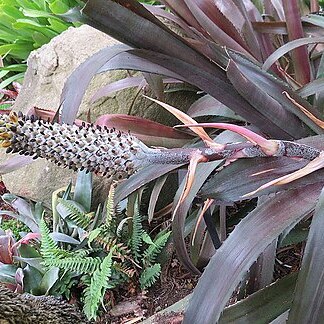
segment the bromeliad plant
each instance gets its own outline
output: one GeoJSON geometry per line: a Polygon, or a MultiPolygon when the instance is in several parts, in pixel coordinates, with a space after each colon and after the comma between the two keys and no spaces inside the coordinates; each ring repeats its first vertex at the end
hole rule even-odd
{"type": "MultiPolygon", "coordinates": [[[[158,178],[151,197],[151,204],[155,204],[161,188],[166,181],[164,175],[184,164],[189,164],[189,174],[180,186],[173,203],[173,237],[179,259],[192,272],[199,273],[209,256],[213,255],[195,290],[185,315],[185,323],[214,323],[218,321],[226,304],[241,282],[247,282],[247,271],[253,286],[250,292],[258,291],[238,305],[245,321],[253,322],[253,307],[259,300],[267,300],[261,305],[271,307],[270,314],[261,313],[269,322],[279,316],[286,316],[289,309],[288,323],[294,323],[297,317],[301,322],[320,321],[323,316],[323,282],[317,279],[323,276],[323,254],[319,249],[323,242],[323,223],[322,210],[323,164],[323,50],[317,43],[322,43],[323,17],[315,15],[301,16],[299,1],[283,1],[281,5],[259,0],[255,6],[252,2],[232,1],[222,2],[202,0],[163,1],[169,11],[154,7],[144,7],[134,0],[89,0],[82,11],[83,21],[113,36],[126,44],[102,50],[82,64],[68,79],[62,95],[62,121],[68,124],[54,124],[14,115],[3,117],[1,132],[4,146],[9,150],[36,157],[48,158],[71,168],[85,168],[100,174],[106,173],[112,179],[130,178],[119,185],[116,191],[117,202],[147,183],[158,178]],[[189,83],[205,94],[184,114],[162,102],[162,106],[172,112],[203,140],[204,145],[173,149],[150,148],[132,135],[86,125],[80,127],[72,126],[84,93],[92,77],[97,73],[120,68],[142,70],[154,79],[156,94],[161,93],[162,79],[153,75],[158,74],[189,83]],[[285,278],[275,284],[279,292],[284,292],[288,281],[290,291],[285,296],[286,303],[281,303],[272,286],[264,288],[272,282],[276,249],[295,225],[305,218],[312,216],[318,200],[318,208],[312,223],[297,286],[292,278],[285,278]],[[229,237],[226,225],[226,206],[243,200],[249,205],[241,215],[229,237]],[[207,116],[218,122],[219,116],[238,120],[237,125],[216,123],[199,125],[191,118],[207,116]],[[244,136],[247,141],[238,143],[237,137],[225,131],[213,138],[201,127],[214,127],[233,131],[244,136]],[[180,31],[176,33],[163,24],[158,16],[173,22],[180,31]],[[192,231],[189,255],[184,237],[192,231]],[[267,198],[268,193],[276,194],[267,198]]],[[[318,1],[311,1],[311,12],[318,11],[318,1]]]]}

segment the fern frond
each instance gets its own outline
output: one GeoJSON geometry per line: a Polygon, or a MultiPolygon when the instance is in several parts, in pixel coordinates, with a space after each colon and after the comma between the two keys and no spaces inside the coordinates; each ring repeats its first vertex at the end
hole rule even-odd
{"type": "Polygon", "coordinates": [[[129,248],[122,243],[117,243],[117,239],[113,237],[109,237],[103,238],[100,236],[96,238],[96,240],[103,248],[105,250],[108,252],[109,252],[113,249],[114,249],[114,253],[116,257],[121,258],[119,259],[124,260],[126,256],[127,256],[131,253],[130,252],[129,248]]]}
{"type": "Polygon", "coordinates": [[[92,252],[94,251],[91,249],[80,249],[78,250],[77,250],[73,252],[73,256],[76,257],[82,258],[86,257],[92,252]]]}
{"type": "Polygon", "coordinates": [[[112,257],[113,249],[104,259],[100,265],[93,274],[91,281],[90,286],[85,289],[84,298],[84,312],[89,320],[96,319],[98,310],[100,303],[102,303],[105,292],[108,286],[108,281],[111,276],[112,268],[112,257]]]}
{"type": "Polygon", "coordinates": [[[152,245],[151,245],[144,251],[143,256],[144,260],[144,264],[154,264],[152,263],[156,262],[156,258],[165,246],[171,233],[170,231],[160,235],[154,240],[152,245]]]}
{"type": "Polygon", "coordinates": [[[130,278],[134,276],[136,272],[135,269],[132,268],[125,265],[126,264],[120,264],[122,263],[115,262],[113,266],[113,267],[115,270],[120,272],[126,275],[130,278]]]}
{"type": "Polygon", "coordinates": [[[41,254],[44,259],[56,257],[58,253],[59,249],[60,250],[57,244],[50,235],[50,231],[46,224],[45,220],[42,218],[39,226],[41,237],[41,245],[40,250],[41,254]]]}
{"type": "Polygon", "coordinates": [[[115,211],[114,204],[115,188],[116,184],[114,183],[111,184],[107,200],[105,206],[105,224],[109,230],[113,232],[116,226],[116,223],[114,219],[115,211]]]}
{"type": "Polygon", "coordinates": [[[160,275],[161,271],[161,265],[158,263],[157,263],[152,266],[146,268],[141,274],[139,279],[141,287],[142,290],[146,289],[150,287],[156,282],[160,275]]]}
{"type": "Polygon", "coordinates": [[[142,234],[143,236],[142,219],[140,215],[138,203],[135,203],[134,216],[133,214],[132,221],[132,227],[131,244],[131,249],[134,259],[137,261],[141,256],[140,250],[142,245],[142,234]]]}
{"type": "Polygon", "coordinates": [[[68,214],[68,218],[74,222],[77,226],[82,228],[85,229],[89,226],[92,220],[92,214],[87,214],[83,211],[82,207],[78,205],[75,201],[69,200],[60,199],[60,203],[67,212],[68,214]]]}
{"type": "Polygon", "coordinates": [[[96,258],[90,257],[68,257],[68,258],[47,260],[47,264],[50,266],[57,267],[66,271],[70,271],[80,273],[78,274],[83,274],[85,273],[90,274],[95,272],[99,267],[101,263],[101,259],[97,257],[96,258]]]}

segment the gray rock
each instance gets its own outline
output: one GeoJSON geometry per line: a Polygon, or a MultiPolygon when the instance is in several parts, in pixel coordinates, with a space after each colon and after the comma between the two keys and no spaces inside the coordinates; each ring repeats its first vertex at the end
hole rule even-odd
{"type": "MultiPolygon", "coordinates": [[[[41,108],[54,110],[58,109],[61,93],[65,82],[68,77],[80,64],[94,53],[107,46],[111,46],[118,43],[116,40],[89,26],[85,25],[78,28],[70,28],[39,49],[31,53],[28,59],[28,67],[22,89],[15,103],[14,110],[26,113],[34,106],[41,108]]],[[[142,97],[137,95],[137,88],[118,92],[93,104],[89,103],[92,96],[102,86],[127,76],[127,71],[112,71],[96,76],[92,81],[80,107],[78,117],[84,119],[90,109],[93,121],[100,115],[110,113],[129,113],[167,124],[176,123],[175,119],[162,108],[142,97]]],[[[70,170],[59,168],[49,161],[40,160],[18,170],[2,176],[8,189],[13,193],[43,202],[49,206],[51,199],[51,192],[66,185],[71,178],[75,179],[76,174],[70,170]]],[[[168,94],[167,102],[181,109],[187,109],[196,98],[194,93],[188,97],[188,91],[184,93],[177,92],[168,94]]],[[[95,177],[94,188],[103,188],[108,191],[109,184],[106,184],[104,179],[95,177]]],[[[0,162],[8,158],[4,153],[0,153],[0,162]]]]}

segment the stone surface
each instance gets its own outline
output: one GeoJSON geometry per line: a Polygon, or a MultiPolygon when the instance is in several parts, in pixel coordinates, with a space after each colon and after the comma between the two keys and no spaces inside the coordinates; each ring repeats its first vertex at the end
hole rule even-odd
{"type": "MultiPolygon", "coordinates": [[[[14,107],[15,111],[27,112],[34,106],[41,108],[54,110],[58,109],[61,92],[68,76],[85,60],[90,56],[106,46],[111,46],[119,42],[103,33],[86,25],[76,28],[70,28],[39,49],[31,53],[28,59],[28,67],[23,86],[14,107]]],[[[90,109],[93,121],[100,115],[110,113],[128,113],[168,124],[176,122],[174,118],[160,107],[139,95],[136,88],[122,91],[103,99],[94,104],[89,103],[91,97],[102,86],[127,76],[127,71],[112,71],[96,76],[92,81],[80,107],[78,117],[84,119],[90,109]]],[[[30,165],[3,176],[7,188],[13,193],[50,204],[51,195],[53,191],[66,185],[71,178],[75,179],[76,174],[70,170],[59,168],[52,163],[41,159],[30,165]]],[[[187,93],[169,93],[166,101],[179,109],[187,109],[196,98],[193,92],[191,96],[187,93]]],[[[102,197],[102,190],[108,190],[104,179],[95,177],[94,188],[100,188],[102,197]]],[[[0,153],[0,162],[7,158],[5,154],[0,153]]]]}

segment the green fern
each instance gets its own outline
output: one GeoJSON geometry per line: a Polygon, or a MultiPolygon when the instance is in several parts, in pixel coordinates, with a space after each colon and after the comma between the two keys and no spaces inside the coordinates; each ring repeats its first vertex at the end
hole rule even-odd
{"type": "Polygon", "coordinates": [[[70,271],[79,273],[80,274],[91,274],[95,272],[99,267],[101,263],[101,259],[96,257],[97,258],[89,257],[78,257],[73,256],[75,257],[69,257],[61,259],[51,259],[47,260],[46,264],[53,267],[57,267],[66,271],[70,271]]]}
{"type": "Polygon", "coordinates": [[[142,290],[146,289],[150,287],[156,282],[160,275],[161,271],[161,265],[158,263],[157,263],[152,266],[146,268],[141,274],[139,279],[141,287],[142,290]]]}
{"type": "Polygon", "coordinates": [[[84,298],[84,306],[83,310],[89,320],[96,319],[97,313],[100,303],[102,303],[105,292],[108,287],[108,282],[112,272],[112,257],[113,249],[104,259],[100,265],[93,274],[90,285],[85,289],[84,298]]]}
{"type": "Polygon", "coordinates": [[[105,207],[105,224],[108,229],[113,232],[115,227],[116,223],[114,220],[115,211],[114,204],[115,188],[115,184],[113,183],[110,188],[108,196],[105,207]]]}
{"type": "Polygon", "coordinates": [[[131,245],[130,243],[132,254],[133,256],[136,261],[140,259],[141,258],[141,254],[140,252],[142,244],[143,229],[142,226],[142,219],[139,212],[139,207],[137,203],[135,203],[134,214],[132,218],[132,226],[131,245]]]}
{"type": "Polygon", "coordinates": [[[135,269],[132,268],[127,266],[127,265],[116,262],[114,262],[113,267],[115,270],[124,274],[130,278],[134,276],[136,272],[135,269]]]}
{"type": "Polygon", "coordinates": [[[172,232],[166,232],[166,233],[159,235],[148,248],[144,251],[143,255],[145,264],[153,264],[155,261],[156,263],[156,258],[165,246],[171,233],[172,232]]]}
{"type": "Polygon", "coordinates": [[[78,204],[75,201],[69,200],[60,199],[60,203],[67,212],[68,214],[68,218],[72,221],[79,227],[86,229],[90,224],[92,220],[92,213],[87,214],[83,212],[83,208],[78,204]]]}
{"type": "Polygon", "coordinates": [[[39,225],[41,236],[41,244],[40,251],[42,256],[44,260],[44,265],[47,266],[47,260],[58,259],[65,257],[69,255],[69,252],[64,250],[60,249],[57,244],[52,238],[50,235],[50,231],[46,224],[45,220],[42,218],[40,222],[40,227],[39,225]]]}
{"type": "Polygon", "coordinates": [[[96,240],[102,247],[104,250],[108,252],[112,250],[113,249],[115,249],[115,256],[123,260],[125,259],[125,257],[129,256],[130,252],[129,248],[124,244],[122,243],[117,243],[117,239],[113,237],[109,237],[103,238],[101,236],[96,239],[96,240]]]}

